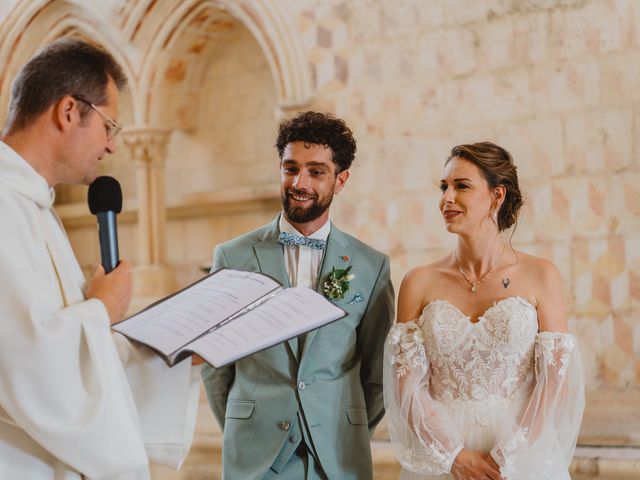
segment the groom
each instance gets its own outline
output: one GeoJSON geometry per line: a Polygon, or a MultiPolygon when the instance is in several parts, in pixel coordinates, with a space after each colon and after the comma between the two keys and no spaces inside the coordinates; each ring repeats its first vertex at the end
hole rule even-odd
{"type": "Polygon", "coordinates": [[[372,479],[370,435],[384,414],[382,390],[382,366],[383,344],[394,315],[394,295],[391,283],[388,257],[338,229],[328,218],[333,196],[341,191],[349,177],[349,169],[357,148],[352,133],[343,121],[327,114],[305,112],[281,124],[276,146],[279,152],[283,212],[269,224],[218,246],[214,253],[214,270],[223,267],[268,273],[286,286],[308,286],[325,294],[349,314],[345,318],[219,369],[206,366],[202,374],[209,403],[223,431],[223,479],[372,479]],[[342,299],[339,291],[325,292],[332,269],[343,270],[350,266],[349,289],[342,299]]]}

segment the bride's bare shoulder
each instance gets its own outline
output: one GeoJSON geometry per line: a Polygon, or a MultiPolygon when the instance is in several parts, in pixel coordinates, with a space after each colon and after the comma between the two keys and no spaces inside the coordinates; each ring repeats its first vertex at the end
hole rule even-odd
{"type": "Polygon", "coordinates": [[[424,286],[432,282],[448,267],[449,260],[448,256],[431,263],[418,266],[413,268],[407,272],[403,280],[403,284],[406,283],[410,285],[417,284],[424,286]]]}
{"type": "Polygon", "coordinates": [[[542,281],[558,275],[558,271],[553,262],[547,259],[527,254],[521,251],[517,251],[518,264],[522,270],[526,272],[531,279],[542,281]]]}

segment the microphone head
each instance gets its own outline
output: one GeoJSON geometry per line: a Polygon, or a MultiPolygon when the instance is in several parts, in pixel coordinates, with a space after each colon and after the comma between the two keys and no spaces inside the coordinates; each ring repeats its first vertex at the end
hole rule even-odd
{"type": "Polygon", "coordinates": [[[119,183],[115,178],[108,176],[98,176],[90,185],[88,191],[88,201],[89,209],[93,215],[104,212],[112,211],[116,213],[120,213],[122,209],[122,191],[119,183]]]}

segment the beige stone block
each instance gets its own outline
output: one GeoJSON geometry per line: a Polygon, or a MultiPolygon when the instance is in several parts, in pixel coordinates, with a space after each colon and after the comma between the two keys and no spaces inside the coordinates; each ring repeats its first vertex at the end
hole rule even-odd
{"type": "Polygon", "coordinates": [[[505,240],[511,239],[514,244],[528,243],[534,241],[537,234],[534,218],[533,208],[528,198],[529,187],[521,185],[521,190],[524,196],[524,203],[520,210],[516,224],[502,234],[505,240]]]}
{"type": "Polygon", "coordinates": [[[400,2],[389,0],[381,0],[382,16],[382,35],[386,37],[392,36],[398,34],[403,34],[409,31],[416,31],[428,27],[437,27],[444,21],[444,7],[443,2],[424,2],[420,0],[407,0],[400,2]]]}
{"type": "Polygon", "coordinates": [[[348,2],[347,4],[349,19],[348,25],[349,29],[349,35],[352,42],[359,44],[376,40],[382,37],[382,4],[377,0],[365,0],[357,2],[348,2]]]}
{"type": "Polygon", "coordinates": [[[231,219],[229,221],[229,225],[228,234],[230,239],[253,230],[273,220],[276,216],[271,213],[258,212],[254,213],[244,213],[236,215],[231,219]]]}
{"type": "Polygon", "coordinates": [[[577,8],[563,9],[557,9],[551,12],[551,33],[554,43],[554,57],[562,60],[600,54],[622,49],[625,45],[628,38],[630,24],[626,20],[627,14],[618,10],[619,6],[613,2],[591,1],[577,8]]]}
{"type": "Polygon", "coordinates": [[[186,256],[185,248],[184,231],[185,220],[173,220],[166,222],[166,230],[167,234],[166,241],[166,260],[169,265],[180,265],[186,256]]]}
{"type": "Polygon", "coordinates": [[[200,265],[211,260],[212,256],[212,249],[215,244],[215,236],[214,231],[216,222],[205,218],[197,218],[184,222],[183,231],[184,251],[183,262],[190,265],[200,265]]]}
{"type": "Polygon", "coordinates": [[[491,20],[510,11],[510,7],[509,2],[505,2],[498,0],[488,0],[480,2],[472,0],[450,0],[443,3],[445,10],[445,20],[447,24],[459,25],[471,22],[476,22],[480,23],[491,20]]]}
{"type": "MultiPolygon", "coordinates": [[[[385,136],[397,136],[432,137],[437,135],[445,140],[446,148],[438,156],[444,160],[443,155],[449,152],[455,141],[451,136],[452,131],[460,134],[465,132],[457,131],[452,125],[457,114],[456,106],[450,108],[445,101],[445,86],[439,83],[423,82],[416,82],[400,87],[391,94],[384,114],[381,119],[385,136]],[[388,112],[394,112],[393,121],[390,123],[388,112]]],[[[471,137],[465,137],[466,142],[471,137]]]]}
{"type": "Polygon", "coordinates": [[[335,200],[336,205],[345,202],[350,202],[357,203],[358,198],[387,185],[379,185],[378,181],[381,177],[376,173],[380,170],[386,171],[391,169],[390,159],[386,159],[381,152],[382,147],[375,142],[361,144],[359,138],[363,137],[357,134],[355,135],[358,142],[358,150],[354,161],[350,169],[350,175],[344,189],[335,200]]]}
{"type": "MultiPolygon", "coordinates": [[[[636,388],[621,389],[613,387],[586,391],[586,408],[582,424],[579,443],[583,443],[599,445],[607,445],[629,446],[638,444],[638,433],[640,429],[640,391],[636,388]]],[[[637,466],[635,470],[627,468],[633,465],[626,464],[626,468],[614,469],[610,464],[608,469],[606,464],[600,466],[593,477],[576,477],[579,479],[583,478],[622,479],[629,480],[637,478],[637,466]]],[[[618,449],[618,452],[632,452],[633,449],[618,449]]]]}
{"type": "Polygon", "coordinates": [[[425,212],[428,208],[425,199],[425,195],[417,192],[409,195],[405,194],[391,200],[386,206],[387,217],[386,228],[392,229],[396,239],[402,246],[404,250],[422,250],[433,244],[433,240],[430,234],[432,230],[436,230],[440,227],[429,222],[420,220],[425,218],[425,212]]]}
{"type": "Polygon", "coordinates": [[[538,186],[536,190],[529,190],[527,198],[532,212],[531,218],[535,224],[536,236],[540,241],[557,240],[568,240],[572,234],[570,227],[570,222],[568,222],[570,209],[570,201],[569,197],[563,189],[554,187],[553,182],[548,182],[538,186]]]}
{"type": "Polygon", "coordinates": [[[549,60],[551,45],[549,32],[550,30],[550,16],[545,12],[535,12],[526,14],[520,14],[513,17],[514,42],[513,49],[515,57],[519,63],[538,65],[549,60]]]}
{"type": "MultiPolygon", "coordinates": [[[[121,222],[118,226],[118,237],[120,258],[126,259],[135,264],[138,262],[139,257],[137,237],[139,232],[137,224],[133,223],[125,223],[121,222]]],[[[97,231],[96,233],[96,241],[99,246],[99,242],[97,239],[97,231]]]]}
{"type": "MultiPolygon", "coordinates": [[[[514,16],[504,16],[485,23],[481,27],[477,27],[478,48],[478,54],[477,67],[479,71],[510,67],[518,60],[516,54],[518,48],[524,48],[518,43],[514,23],[514,16]]],[[[527,34],[524,32],[518,32],[522,34],[527,34]]]]}
{"type": "Polygon", "coordinates": [[[553,112],[568,111],[596,106],[600,100],[600,88],[601,84],[599,67],[599,63],[593,59],[574,63],[567,63],[559,66],[534,68],[530,73],[530,93],[532,102],[529,114],[533,113],[548,114],[553,112]]]}
{"type": "Polygon", "coordinates": [[[601,373],[603,380],[603,386],[608,387],[628,387],[632,385],[635,379],[635,365],[629,356],[625,354],[624,350],[617,345],[611,345],[604,348],[602,354],[601,373]]]}
{"type": "Polygon", "coordinates": [[[632,158],[633,113],[629,108],[622,109],[599,109],[593,112],[574,115],[567,117],[565,121],[566,151],[567,168],[570,173],[594,173],[606,170],[620,170],[630,165],[632,158]]]}
{"type": "Polygon", "coordinates": [[[391,138],[384,143],[383,154],[389,161],[386,178],[380,179],[388,182],[401,191],[433,192],[437,191],[445,160],[452,145],[445,144],[446,140],[438,137],[434,138],[424,138],[407,137],[403,138],[391,138]]]}
{"type": "Polygon", "coordinates": [[[594,389],[599,388],[601,384],[599,355],[602,348],[601,329],[601,321],[590,317],[571,317],[568,319],[569,331],[576,336],[578,343],[584,368],[586,385],[588,389],[594,389]]]}
{"type": "MultiPolygon", "coordinates": [[[[593,237],[608,234],[607,223],[610,213],[610,201],[607,192],[607,186],[602,177],[590,176],[558,179],[552,181],[552,194],[557,198],[567,198],[569,209],[569,215],[562,218],[569,221],[573,236],[593,237]]],[[[559,200],[555,204],[561,204],[559,200]]]]}
{"type": "Polygon", "coordinates": [[[581,312],[602,316],[612,311],[620,313],[627,311],[631,308],[638,308],[634,297],[636,289],[636,277],[633,265],[626,257],[628,242],[622,237],[611,237],[607,239],[575,240],[572,245],[573,257],[573,267],[572,276],[574,280],[574,293],[576,300],[576,308],[581,312]]]}
{"type": "Polygon", "coordinates": [[[500,125],[497,129],[496,136],[496,141],[511,153],[518,170],[518,174],[521,184],[528,180],[531,181],[546,182],[552,177],[564,173],[565,168],[563,131],[561,119],[556,116],[552,116],[544,119],[519,123],[511,122],[500,125]]]}
{"type": "Polygon", "coordinates": [[[529,75],[525,69],[518,68],[499,73],[483,74],[479,73],[462,79],[445,83],[445,104],[449,113],[455,116],[455,120],[462,126],[475,125],[485,125],[489,122],[497,122],[508,121],[531,115],[531,100],[529,75]]]}
{"type": "Polygon", "coordinates": [[[637,87],[637,80],[640,76],[640,59],[635,51],[622,53],[603,57],[600,63],[602,100],[604,105],[628,106],[630,102],[634,102],[640,100],[640,93],[637,87]]]}
{"type": "Polygon", "coordinates": [[[470,28],[449,28],[427,33],[420,38],[420,48],[421,62],[422,66],[434,68],[439,77],[456,76],[467,74],[475,70],[477,65],[477,40],[475,30],[470,28]]]}

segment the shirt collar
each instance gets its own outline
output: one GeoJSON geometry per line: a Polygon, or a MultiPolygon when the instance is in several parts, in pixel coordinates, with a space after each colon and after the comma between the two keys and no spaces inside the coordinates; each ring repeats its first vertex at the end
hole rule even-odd
{"type": "MultiPolygon", "coordinates": [[[[318,239],[326,241],[330,233],[331,229],[331,221],[327,220],[323,226],[316,231],[310,235],[306,236],[308,238],[318,239]]],[[[284,232],[304,236],[286,219],[284,214],[281,213],[279,221],[279,228],[280,232],[284,232]]]]}

